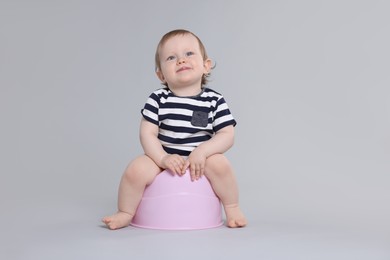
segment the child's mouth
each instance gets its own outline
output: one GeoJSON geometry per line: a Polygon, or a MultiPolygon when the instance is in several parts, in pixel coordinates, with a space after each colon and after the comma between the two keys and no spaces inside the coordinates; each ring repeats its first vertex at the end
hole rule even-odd
{"type": "Polygon", "coordinates": [[[191,69],[189,68],[191,67],[183,67],[178,70],[177,71],[177,72],[181,72],[187,70],[191,69]]]}

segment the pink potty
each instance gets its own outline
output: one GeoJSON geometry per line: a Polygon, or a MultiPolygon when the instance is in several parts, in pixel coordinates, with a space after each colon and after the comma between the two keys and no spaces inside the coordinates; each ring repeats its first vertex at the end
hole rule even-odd
{"type": "Polygon", "coordinates": [[[137,211],[132,221],[132,225],[138,227],[154,229],[175,230],[187,230],[213,228],[222,225],[222,213],[220,200],[215,194],[207,178],[204,176],[197,181],[192,182],[188,169],[184,176],[172,175],[169,171],[165,170],[157,176],[151,185],[147,186],[144,192],[143,197],[137,209],[137,211]]]}

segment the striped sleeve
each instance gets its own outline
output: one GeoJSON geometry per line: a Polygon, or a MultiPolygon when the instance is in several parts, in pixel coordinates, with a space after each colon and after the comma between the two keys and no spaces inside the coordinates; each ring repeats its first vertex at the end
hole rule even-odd
{"type": "Polygon", "coordinates": [[[157,93],[152,93],[147,100],[145,104],[143,110],[142,108],[141,113],[146,120],[156,125],[159,125],[159,113],[158,115],[159,107],[159,97],[155,94],[157,93]]]}
{"type": "Polygon", "coordinates": [[[216,132],[225,127],[231,125],[236,126],[237,123],[234,118],[230,111],[226,102],[224,98],[221,96],[220,100],[219,98],[216,104],[216,108],[214,112],[214,122],[213,126],[214,132],[216,132]]]}

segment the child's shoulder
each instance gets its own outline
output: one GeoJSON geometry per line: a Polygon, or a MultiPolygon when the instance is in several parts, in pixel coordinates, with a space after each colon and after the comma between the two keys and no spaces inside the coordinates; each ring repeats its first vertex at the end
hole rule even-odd
{"type": "Polygon", "coordinates": [[[155,96],[159,97],[159,98],[163,97],[167,97],[168,96],[170,92],[168,88],[166,87],[160,87],[162,88],[155,89],[150,95],[150,97],[155,96]]]}
{"type": "Polygon", "coordinates": [[[222,94],[219,92],[218,92],[212,88],[208,87],[204,87],[203,92],[205,94],[210,96],[221,97],[222,97],[222,94]]]}
{"type": "Polygon", "coordinates": [[[169,93],[169,88],[167,87],[161,87],[156,89],[151,93],[159,94],[163,93],[164,94],[169,93]]]}

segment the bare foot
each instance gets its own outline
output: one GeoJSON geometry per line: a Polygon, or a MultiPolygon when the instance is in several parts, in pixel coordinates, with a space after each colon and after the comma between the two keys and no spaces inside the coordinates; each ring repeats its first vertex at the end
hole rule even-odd
{"type": "Polygon", "coordinates": [[[109,229],[113,230],[118,229],[129,226],[133,217],[134,216],[130,214],[125,212],[118,211],[116,214],[102,218],[102,222],[106,224],[109,229]]]}
{"type": "Polygon", "coordinates": [[[231,205],[227,205],[224,207],[227,219],[227,226],[231,228],[243,227],[247,225],[247,221],[245,217],[241,211],[238,205],[239,204],[233,204],[231,205]]]}

